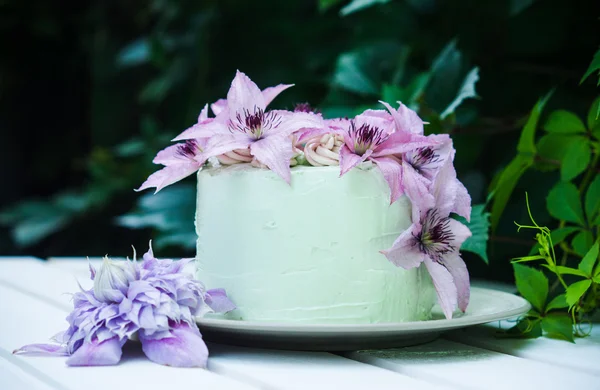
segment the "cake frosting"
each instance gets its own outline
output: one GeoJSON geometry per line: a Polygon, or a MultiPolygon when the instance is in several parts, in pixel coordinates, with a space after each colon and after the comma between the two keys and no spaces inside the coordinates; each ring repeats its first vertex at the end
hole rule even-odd
{"type": "Polygon", "coordinates": [[[366,163],[340,178],[338,166],[314,167],[299,166],[291,169],[291,186],[284,182],[273,171],[254,168],[248,165],[203,170],[198,173],[196,224],[197,240],[197,277],[210,288],[223,287],[238,309],[227,315],[246,320],[281,321],[304,323],[366,323],[426,320],[436,299],[431,280],[423,266],[407,270],[394,266],[378,251],[390,247],[399,234],[411,225],[411,202],[404,196],[390,205],[390,191],[381,173],[366,163]]]}

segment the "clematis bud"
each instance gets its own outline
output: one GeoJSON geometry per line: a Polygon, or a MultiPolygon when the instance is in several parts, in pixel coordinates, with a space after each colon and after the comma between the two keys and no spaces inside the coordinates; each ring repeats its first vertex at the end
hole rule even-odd
{"type": "Polygon", "coordinates": [[[117,302],[121,301],[128,289],[130,281],[135,280],[136,276],[135,267],[132,267],[129,261],[122,261],[120,262],[114,261],[105,256],[102,265],[95,275],[93,288],[95,297],[99,300],[105,302],[117,302]]]}
{"type": "Polygon", "coordinates": [[[305,145],[304,152],[307,161],[314,166],[324,166],[339,165],[339,157],[340,149],[344,143],[344,140],[342,136],[337,134],[329,133],[308,140],[305,145]]]}

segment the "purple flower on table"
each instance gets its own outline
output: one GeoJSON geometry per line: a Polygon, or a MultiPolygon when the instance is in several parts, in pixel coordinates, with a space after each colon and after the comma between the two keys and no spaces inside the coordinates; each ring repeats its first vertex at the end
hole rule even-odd
{"type": "MultiPolygon", "coordinates": [[[[466,226],[449,216],[456,207],[457,202],[466,202],[466,199],[460,199],[460,191],[457,184],[456,175],[452,162],[449,158],[437,175],[432,187],[432,191],[435,201],[433,207],[426,209],[419,209],[418,204],[413,204],[413,224],[399,236],[390,248],[381,252],[395,265],[407,269],[415,268],[424,263],[431,276],[438,297],[438,301],[446,317],[450,319],[456,307],[464,312],[468,306],[470,292],[468,271],[459,251],[461,245],[472,234],[466,226]]],[[[470,209],[470,197],[467,205],[470,209]]]]}
{"type": "Polygon", "coordinates": [[[194,318],[210,312],[226,312],[236,308],[222,289],[206,291],[203,285],[189,274],[183,271],[184,267],[191,259],[184,259],[177,261],[156,259],[150,247],[142,262],[130,261],[115,262],[106,258],[98,272],[90,265],[91,277],[95,285],[92,289],[79,291],[73,295],[74,310],[67,316],[68,329],[53,338],[56,344],[34,344],[25,346],[13,352],[18,354],[68,356],[67,364],[73,366],[110,365],[119,363],[122,345],[136,333],[139,337],[144,351],[151,360],[161,364],[185,367],[205,367],[208,353],[194,318]]]}
{"type": "Polygon", "coordinates": [[[304,112],[292,112],[277,110],[267,111],[266,106],[275,96],[285,88],[276,87],[262,91],[243,73],[238,71],[232,83],[226,99],[227,106],[222,108],[210,128],[202,128],[188,135],[198,137],[210,137],[203,154],[203,158],[215,157],[238,150],[242,151],[249,149],[251,155],[258,163],[263,164],[283,178],[286,182],[290,184],[290,161],[294,155],[292,140],[292,134],[301,129],[306,128],[323,127],[322,116],[304,112]]]}
{"type": "Polygon", "coordinates": [[[400,155],[418,148],[428,147],[434,144],[431,139],[399,127],[393,116],[382,110],[368,110],[345,123],[341,122],[342,126],[346,125],[343,133],[345,140],[345,144],[340,151],[340,176],[342,176],[357,165],[368,160],[372,161],[381,171],[390,188],[391,194],[391,203],[395,202],[404,192],[400,155]]]}

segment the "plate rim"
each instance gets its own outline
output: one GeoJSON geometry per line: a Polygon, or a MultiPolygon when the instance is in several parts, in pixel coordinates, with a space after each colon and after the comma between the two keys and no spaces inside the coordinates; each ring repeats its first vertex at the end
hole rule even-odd
{"type": "Polygon", "coordinates": [[[482,324],[512,318],[524,314],[530,310],[532,306],[527,300],[514,294],[494,289],[482,287],[471,287],[471,294],[486,294],[498,299],[511,299],[514,303],[514,307],[500,312],[479,315],[475,313],[465,316],[458,316],[451,319],[435,319],[419,321],[376,323],[352,324],[305,324],[293,322],[259,321],[251,321],[232,319],[223,319],[200,317],[196,317],[196,323],[201,327],[209,328],[214,331],[268,332],[282,334],[293,332],[312,333],[343,333],[350,332],[354,333],[387,332],[403,332],[442,331],[457,328],[482,324]]]}

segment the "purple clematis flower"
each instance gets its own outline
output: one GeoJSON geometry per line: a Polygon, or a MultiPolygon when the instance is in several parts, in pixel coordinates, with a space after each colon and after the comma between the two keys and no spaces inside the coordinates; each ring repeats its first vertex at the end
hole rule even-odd
{"type": "MultiPolygon", "coordinates": [[[[208,138],[200,138],[196,139],[187,139],[185,142],[169,146],[158,153],[152,163],[164,165],[165,167],[149,176],[148,179],[135,191],[141,191],[148,188],[156,188],[155,193],[167,186],[179,181],[199,170],[207,160],[201,155],[208,141],[208,138]]],[[[208,105],[206,105],[201,112],[198,119],[198,126],[208,126],[215,118],[208,118],[208,105]]]]}
{"type": "Polygon", "coordinates": [[[183,272],[183,268],[192,259],[184,259],[177,261],[155,259],[151,247],[142,261],[115,262],[106,258],[98,272],[90,266],[91,276],[95,286],[89,290],[82,290],[73,295],[74,309],[67,318],[69,328],[53,338],[56,344],[34,344],[25,346],[15,351],[15,354],[68,356],[67,364],[71,366],[114,365],[120,361],[123,346],[134,334],[138,335],[145,353],[153,361],[161,364],[183,367],[205,367],[208,352],[195,322],[195,317],[211,312],[226,312],[236,308],[222,289],[206,291],[203,285],[189,274],[183,272]]]}
{"type": "Polygon", "coordinates": [[[376,164],[381,171],[390,188],[391,194],[391,203],[395,202],[404,192],[403,188],[401,162],[398,156],[403,153],[423,147],[428,147],[434,144],[431,139],[399,127],[393,116],[382,110],[368,110],[348,122],[344,132],[345,144],[340,151],[340,177],[360,163],[369,160],[376,164]]]}
{"type": "Polygon", "coordinates": [[[294,155],[291,134],[303,128],[323,127],[323,121],[320,115],[303,112],[293,112],[276,110],[266,111],[266,106],[274,97],[288,86],[275,87],[262,91],[243,73],[238,71],[232,83],[227,98],[225,108],[221,102],[218,109],[219,113],[210,126],[199,127],[186,135],[197,137],[210,137],[202,156],[206,159],[236,150],[249,148],[251,155],[260,163],[265,165],[283,178],[286,182],[290,184],[290,160],[294,155]]]}
{"type": "MultiPolygon", "coordinates": [[[[446,317],[450,319],[456,306],[464,312],[468,305],[470,293],[469,278],[466,266],[460,256],[459,250],[461,245],[471,234],[470,230],[463,224],[450,217],[450,213],[456,208],[456,202],[466,202],[466,199],[460,199],[460,191],[457,184],[456,175],[452,162],[449,158],[435,178],[432,190],[435,202],[432,208],[420,210],[418,204],[413,204],[413,224],[398,237],[391,248],[381,252],[395,265],[407,269],[417,267],[423,262],[431,276],[438,297],[438,301],[446,317]]],[[[460,206],[464,208],[470,207],[470,197],[467,205],[460,206]]]]}

